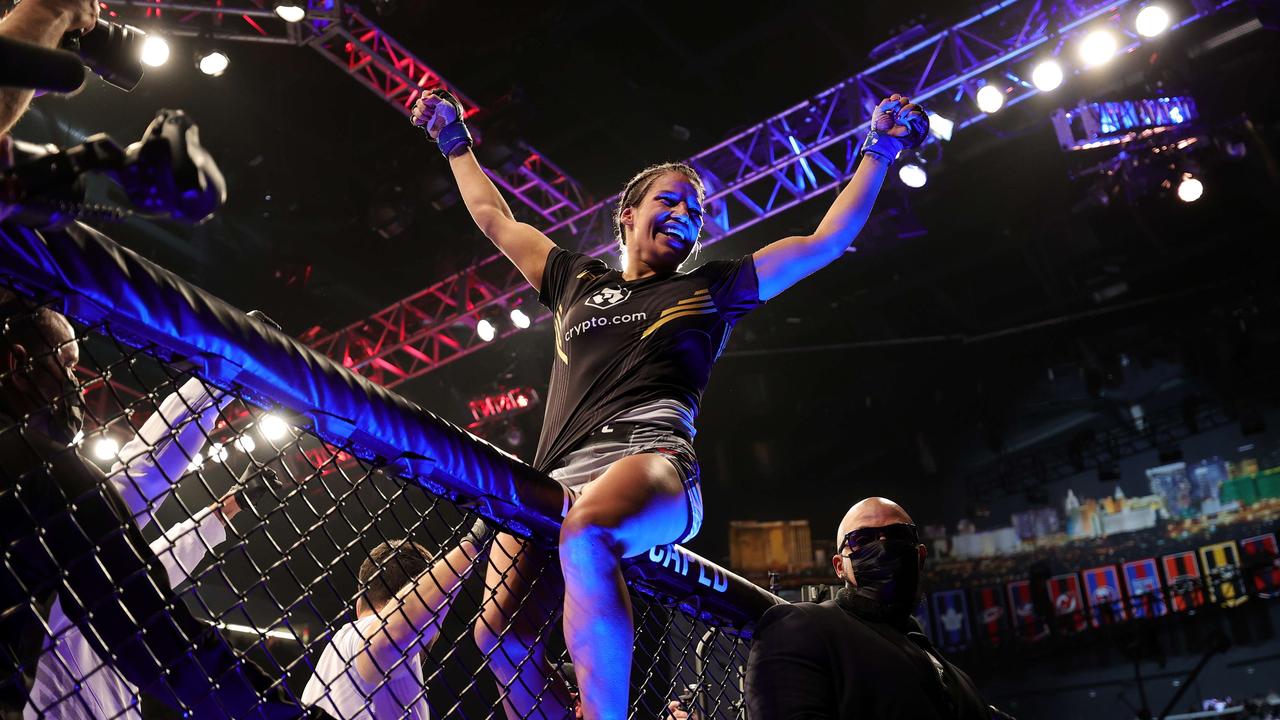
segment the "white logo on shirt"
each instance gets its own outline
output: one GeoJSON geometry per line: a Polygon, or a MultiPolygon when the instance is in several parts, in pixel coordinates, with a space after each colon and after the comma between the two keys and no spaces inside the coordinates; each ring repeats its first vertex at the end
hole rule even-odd
{"type": "Polygon", "coordinates": [[[590,296],[585,303],[588,306],[599,309],[605,309],[620,304],[629,298],[630,290],[620,286],[611,286],[602,289],[590,296]]]}

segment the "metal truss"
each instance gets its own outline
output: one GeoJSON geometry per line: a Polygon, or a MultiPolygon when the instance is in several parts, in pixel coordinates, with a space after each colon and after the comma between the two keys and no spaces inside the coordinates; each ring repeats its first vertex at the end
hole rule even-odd
{"type": "MultiPolygon", "coordinates": [[[[483,109],[355,8],[333,0],[307,0],[308,10],[305,21],[290,24],[275,16],[270,0],[112,0],[105,11],[109,17],[133,24],[161,27],[166,34],[224,40],[309,46],[376,94],[406,117],[420,93],[444,87],[458,97],[470,117],[483,109]]],[[[589,199],[579,184],[539,152],[525,143],[517,143],[512,161],[499,167],[485,169],[490,178],[514,200],[524,219],[546,226],[579,214],[589,199]]]]}
{"type": "MultiPolygon", "coordinates": [[[[1041,0],[1004,0],[899,50],[897,54],[689,159],[707,183],[709,210],[702,243],[705,247],[836,188],[851,177],[872,107],[883,97],[898,91],[952,122],[957,132],[986,118],[971,99],[983,83],[998,83],[1010,107],[1038,93],[1027,80],[1033,61],[1058,53],[1069,38],[1104,23],[1123,35],[1121,52],[1133,51],[1140,42],[1124,21],[1138,6],[1138,0],[1085,1],[1047,4],[1041,0]]],[[[534,295],[502,254],[494,254],[474,265],[335,333],[305,339],[315,348],[378,383],[391,386],[419,377],[488,345],[474,333],[480,314],[534,300],[534,295]]],[[[597,256],[614,250],[611,218],[616,195],[541,229],[559,245],[597,256]]],[[[1230,4],[1230,0],[1203,8],[1180,22],[1182,26],[1230,4]]],[[[518,331],[508,326],[501,334],[503,338],[518,331]]]]}

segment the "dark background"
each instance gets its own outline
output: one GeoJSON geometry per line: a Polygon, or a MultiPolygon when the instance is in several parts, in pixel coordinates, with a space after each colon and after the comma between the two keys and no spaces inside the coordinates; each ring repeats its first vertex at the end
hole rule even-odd
{"type": "MultiPolygon", "coordinates": [[[[1236,421],[1262,415],[1275,404],[1277,127],[1276,34],[1264,29],[1190,60],[1184,49],[1245,17],[1240,7],[1187,29],[1156,52],[1143,51],[955,134],[923,190],[909,191],[891,176],[877,208],[896,208],[902,220],[877,224],[849,255],[742,321],[707,391],[698,439],[709,516],[692,549],[715,559],[725,558],[728,520],[807,518],[824,538],[850,503],[871,493],[901,501],[921,524],[948,524],[969,516],[981,527],[1007,524],[1006,509],[1049,500],[1019,488],[1014,498],[970,491],[970,479],[1009,452],[1062,445],[1092,430],[1125,423],[1132,403],[1152,412],[1189,403],[1218,405],[1236,421]],[[1072,180],[1069,172],[1092,161],[1059,151],[1048,114],[1083,99],[1146,97],[1165,92],[1194,95],[1211,145],[1201,156],[1204,199],[1185,205],[1147,178],[1099,207],[1088,180],[1072,180]],[[1247,148],[1240,160],[1215,149],[1229,140],[1247,148]],[[1095,295],[1110,286],[1125,289],[1108,300],[1095,295]]],[[[75,98],[40,98],[15,131],[16,136],[67,145],[104,129],[122,142],[136,138],[158,107],[181,107],[193,114],[230,184],[230,201],[221,216],[200,228],[130,224],[111,233],[139,252],[244,309],[261,308],[297,335],[317,325],[332,329],[363,317],[492,251],[460,206],[434,211],[430,185],[448,173],[434,146],[380,99],[305,48],[230,44],[231,67],[223,77],[205,78],[187,60],[195,46],[178,38],[170,61],[127,95],[94,80],[75,98]],[[390,198],[409,222],[406,232],[387,240],[368,225],[371,207],[390,198]]],[[[976,5],[919,0],[889,4],[817,2],[774,5],[590,3],[461,4],[405,0],[377,22],[483,106],[493,108],[484,129],[494,137],[525,138],[599,198],[614,192],[646,163],[684,158],[866,67],[868,51],[921,13],[929,23],[956,20],[976,5]]],[[[467,400],[501,384],[545,387],[552,345],[547,327],[537,327],[398,389],[449,420],[467,421],[467,400]]],[[[702,258],[733,257],[814,226],[833,196],[829,194],[715,245],[702,258]]],[[[531,459],[540,411],[521,419],[524,441],[511,449],[531,459]]]]}

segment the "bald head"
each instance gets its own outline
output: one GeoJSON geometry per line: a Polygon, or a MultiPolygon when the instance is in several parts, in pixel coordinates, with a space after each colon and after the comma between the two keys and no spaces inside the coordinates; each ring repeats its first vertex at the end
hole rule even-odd
{"type": "Polygon", "coordinates": [[[846,514],[840,524],[837,532],[836,541],[837,547],[841,544],[848,533],[853,530],[866,527],[880,527],[898,523],[912,523],[911,518],[901,506],[891,500],[880,497],[869,497],[853,505],[846,514]]]}

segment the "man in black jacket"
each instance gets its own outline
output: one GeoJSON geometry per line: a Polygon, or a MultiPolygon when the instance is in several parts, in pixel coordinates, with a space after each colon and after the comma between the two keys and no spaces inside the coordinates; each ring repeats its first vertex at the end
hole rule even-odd
{"type": "Polygon", "coordinates": [[[752,720],[816,720],[830,718],[889,718],[983,720],[1008,717],[985,704],[969,677],[934,650],[911,614],[921,599],[919,579],[926,553],[909,516],[897,503],[875,496],[855,504],[842,520],[837,537],[839,555],[832,557],[836,573],[846,584],[833,601],[774,606],[757,623],[746,674],[746,696],[752,720]]]}
{"type": "Polygon", "coordinates": [[[21,719],[44,639],[49,608],[55,597],[100,657],[108,660],[127,680],[175,708],[186,707],[193,718],[279,719],[328,716],[304,709],[283,691],[282,683],[236,655],[216,630],[197,621],[172,591],[162,567],[133,522],[128,506],[100,470],[81,459],[70,444],[80,430],[83,417],[81,391],[74,372],[78,359],[77,341],[66,318],[46,307],[35,306],[0,287],[0,542],[6,551],[0,565],[0,720],[21,719]]]}

